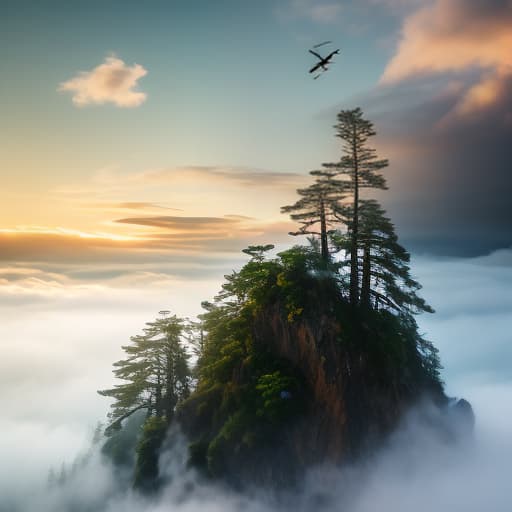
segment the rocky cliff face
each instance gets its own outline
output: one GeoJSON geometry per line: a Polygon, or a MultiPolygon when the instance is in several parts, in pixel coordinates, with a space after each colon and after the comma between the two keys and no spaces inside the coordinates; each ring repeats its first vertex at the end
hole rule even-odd
{"type": "MultiPolygon", "coordinates": [[[[450,402],[439,381],[425,370],[414,333],[401,328],[395,317],[380,314],[370,318],[352,318],[350,309],[336,310],[336,305],[325,302],[303,315],[290,319],[283,305],[277,302],[260,309],[250,320],[250,343],[253,356],[239,358],[228,381],[196,392],[182,407],[179,418],[191,441],[191,459],[197,465],[206,468],[209,473],[226,479],[236,485],[257,484],[281,486],[292,482],[311,466],[322,463],[342,464],[350,462],[374,451],[397,426],[409,409],[421,400],[427,400],[443,419],[451,416],[441,411],[448,410],[450,402]],[[254,375],[254,354],[265,354],[267,360],[282,361],[289,370],[299,376],[300,386],[293,389],[275,389],[274,404],[284,409],[293,401],[300,404],[300,412],[275,424],[256,410],[259,398],[255,398],[262,373],[254,375]]],[[[467,403],[457,408],[467,417],[473,413],[467,403]]],[[[440,428],[448,433],[450,420],[442,419],[440,428]]]]}
{"type": "Polygon", "coordinates": [[[412,345],[406,352],[398,367],[385,367],[389,363],[370,357],[367,349],[369,336],[375,338],[372,342],[379,343],[382,334],[363,327],[359,333],[349,333],[362,341],[361,346],[343,341],[343,325],[332,316],[321,314],[314,318],[288,322],[277,305],[261,313],[254,323],[253,335],[254,343],[263,345],[274,354],[289,361],[303,374],[305,384],[304,397],[306,405],[304,418],[289,430],[288,441],[291,455],[299,465],[304,466],[322,462],[340,463],[355,458],[376,447],[388,433],[392,431],[409,408],[420,398],[427,397],[441,407],[447,400],[440,385],[427,381],[419,370],[420,361],[412,345]]]}

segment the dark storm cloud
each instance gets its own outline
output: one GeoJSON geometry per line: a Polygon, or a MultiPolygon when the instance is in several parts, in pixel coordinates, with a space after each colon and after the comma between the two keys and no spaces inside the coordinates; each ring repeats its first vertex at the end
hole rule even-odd
{"type": "Polygon", "coordinates": [[[372,108],[367,114],[376,121],[383,153],[389,152],[392,166],[389,172],[390,191],[382,196],[400,227],[402,235],[416,250],[443,254],[476,255],[512,245],[512,176],[510,169],[512,152],[512,78],[506,80],[510,93],[502,97],[490,108],[467,117],[450,116],[459,98],[457,93],[439,96],[411,106],[404,105],[392,112],[382,112],[372,115],[372,108]]]}
{"type": "Polygon", "coordinates": [[[361,104],[368,118],[375,122],[378,132],[376,143],[380,154],[390,158],[391,166],[386,172],[391,189],[380,196],[398,226],[398,231],[406,245],[414,251],[448,255],[473,256],[512,246],[512,175],[511,171],[512,149],[512,2],[504,0],[436,0],[406,17],[397,49],[387,66],[379,86],[373,92],[353,98],[340,107],[345,109],[361,104]]]}

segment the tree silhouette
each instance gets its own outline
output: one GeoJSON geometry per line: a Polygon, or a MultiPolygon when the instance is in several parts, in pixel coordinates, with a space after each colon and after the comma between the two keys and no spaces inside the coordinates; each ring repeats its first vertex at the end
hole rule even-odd
{"type": "MultiPolygon", "coordinates": [[[[394,227],[389,218],[385,216],[385,212],[376,200],[362,200],[359,205],[358,268],[358,278],[361,283],[359,304],[366,308],[373,307],[377,310],[381,304],[398,313],[410,313],[433,312],[432,308],[421,298],[415,293],[421,288],[420,284],[411,277],[409,264],[410,260],[410,255],[399,243],[394,227]]],[[[332,240],[339,249],[345,249],[350,247],[352,243],[350,234],[338,233],[332,240]]]]}
{"type": "Polygon", "coordinates": [[[315,183],[306,188],[298,189],[297,193],[302,196],[295,204],[280,208],[282,213],[290,213],[291,220],[298,221],[301,226],[298,231],[289,233],[294,236],[301,235],[310,235],[317,236],[320,240],[320,247],[322,259],[326,264],[330,260],[329,241],[329,236],[333,231],[332,227],[337,221],[335,213],[338,209],[339,203],[345,197],[346,183],[335,179],[333,172],[327,169],[309,172],[316,177],[315,183]]]}
{"type": "MultiPolygon", "coordinates": [[[[282,207],[281,212],[290,214],[291,219],[300,222],[300,229],[290,235],[313,235],[313,242],[319,240],[321,257],[324,263],[331,262],[331,253],[338,253],[336,268],[348,268],[348,292],[350,304],[367,309],[385,307],[399,314],[413,314],[433,311],[416,293],[421,287],[410,275],[408,252],[400,245],[392,223],[376,200],[362,197],[363,189],[387,189],[386,182],[379,171],[389,165],[387,160],[378,158],[375,150],[369,146],[368,141],[376,133],[371,122],[365,119],[360,108],[352,110],[343,110],[337,115],[336,136],[342,139],[342,156],[339,162],[322,164],[322,169],[309,172],[316,179],[309,187],[297,190],[300,199],[292,205],[282,207]]],[[[342,274],[342,282],[346,274],[342,274]]]]}
{"type": "Polygon", "coordinates": [[[345,187],[352,195],[352,210],[345,210],[348,215],[345,221],[350,237],[350,245],[348,249],[350,256],[350,302],[354,305],[358,305],[360,286],[359,279],[358,250],[360,246],[359,234],[361,195],[362,189],[366,188],[387,189],[385,180],[378,171],[388,166],[388,160],[378,158],[375,149],[368,146],[368,139],[376,134],[372,123],[364,118],[360,107],[353,110],[341,110],[337,116],[338,122],[335,126],[336,130],[336,136],[342,140],[342,156],[339,162],[323,164],[325,168],[330,170],[334,176],[342,176],[346,181],[345,187]]]}
{"type": "Polygon", "coordinates": [[[177,404],[189,394],[190,374],[187,361],[189,357],[184,347],[186,327],[183,320],[174,315],[168,317],[160,318],[146,324],[144,334],[131,337],[131,344],[122,347],[128,357],[114,363],[114,375],[125,382],[110,389],[97,391],[100,395],[115,398],[110,415],[112,422],[107,431],[120,427],[121,421],[140,409],[148,409],[148,416],[154,415],[165,418],[168,424],[171,420],[177,404]]]}

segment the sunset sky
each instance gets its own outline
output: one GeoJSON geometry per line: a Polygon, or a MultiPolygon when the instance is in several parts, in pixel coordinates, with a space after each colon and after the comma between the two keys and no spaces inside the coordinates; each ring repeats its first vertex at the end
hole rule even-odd
{"type": "MultiPolygon", "coordinates": [[[[17,393],[49,395],[57,389],[54,375],[66,375],[74,392],[94,397],[86,414],[101,410],[94,390],[110,383],[110,364],[129,335],[134,334],[162,308],[193,316],[218,288],[224,274],[241,265],[240,250],[250,244],[295,242],[286,234],[294,227],[278,208],[295,201],[295,189],[308,183],[308,172],[341,156],[333,128],[338,110],[360,106],[377,127],[376,148],[392,165],[385,171],[390,190],[380,196],[396,226],[401,240],[419,262],[418,275],[425,280],[425,297],[443,300],[448,282],[455,300],[468,301],[462,271],[477,276],[474,286],[494,301],[493,286],[506,285],[497,296],[510,299],[512,251],[512,0],[236,0],[56,1],[0,0],[0,104],[0,297],[4,400],[10,409],[17,393]],[[307,48],[329,39],[334,43],[319,50],[342,48],[330,70],[316,81],[306,72],[314,62],[307,48]],[[26,363],[41,379],[23,380],[15,369],[26,363]],[[68,362],[78,356],[81,366],[68,362]]],[[[441,311],[436,323],[424,324],[438,337],[460,333],[441,311]]],[[[453,347],[446,349],[449,371],[456,372],[453,347]]],[[[496,351],[487,369],[502,368],[496,351]]],[[[479,361],[480,344],[467,357],[479,361]]],[[[505,347],[501,333],[495,347],[505,347]]],[[[13,413],[17,422],[26,412],[13,413]]]]}
{"type": "Polygon", "coordinates": [[[290,226],[278,207],[292,200],[295,187],[305,183],[307,172],[340,155],[332,127],[338,109],[362,105],[379,130],[378,149],[392,161],[388,174],[391,190],[383,198],[410,249],[429,253],[478,255],[509,245],[510,144],[500,144],[512,134],[511,82],[512,62],[511,2],[443,0],[433,2],[382,0],[352,2],[293,0],[252,2],[222,1],[86,2],[82,3],[21,1],[2,3],[1,33],[3,114],[0,119],[2,186],[0,252],[10,283],[16,273],[50,272],[78,280],[101,271],[103,277],[145,270],[177,274],[200,267],[207,273],[212,259],[234,255],[248,243],[283,241],[290,226]],[[306,49],[327,39],[342,50],[328,74],[315,81],[306,72],[313,60],[306,49]]]}

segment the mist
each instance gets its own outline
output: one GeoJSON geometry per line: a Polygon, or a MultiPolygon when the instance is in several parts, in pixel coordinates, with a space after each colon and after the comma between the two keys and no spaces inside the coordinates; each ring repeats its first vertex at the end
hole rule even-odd
{"type": "Polygon", "coordinates": [[[221,282],[210,281],[189,286],[185,280],[171,290],[160,287],[149,289],[82,289],[76,293],[23,299],[24,315],[13,314],[15,308],[2,308],[0,343],[1,386],[0,491],[0,511],[81,511],[116,512],[177,510],[187,512],[202,509],[215,511],[312,509],[369,512],[380,508],[397,511],[505,511],[510,509],[509,479],[512,456],[512,371],[509,364],[512,354],[509,326],[512,315],[512,268],[512,251],[500,251],[481,258],[435,260],[426,256],[414,257],[412,268],[424,286],[423,295],[438,313],[418,318],[423,332],[438,346],[444,368],[442,375],[448,395],[466,398],[472,405],[477,418],[473,436],[451,443],[423,425],[421,406],[406,419],[401,428],[375,457],[357,466],[340,469],[325,467],[312,469],[300,490],[278,493],[254,490],[242,495],[203,481],[186,466],[186,441],[173,431],[160,463],[166,485],[159,495],[150,500],[129,490],[130,475],[120,475],[90,442],[96,423],[104,420],[110,403],[95,391],[112,385],[111,364],[121,357],[121,347],[163,308],[189,317],[199,312],[199,301],[210,298],[221,282]],[[62,484],[47,486],[50,469],[58,476],[64,462],[67,474],[62,484]]]}
{"type": "MultiPolygon", "coordinates": [[[[102,458],[97,448],[93,449],[84,460],[62,483],[39,488],[37,492],[19,499],[5,510],[18,511],[38,510],[42,512],[66,511],[131,512],[154,512],[174,510],[182,512],[193,512],[201,510],[234,512],[244,510],[252,512],[297,510],[306,512],[312,509],[329,511],[368,512],[382,508],[399,512],[461,511],[478,512],[485,510],[504,512],[510,508],[509,483],[512,442],[508,433],[512,427],[512,413],[502,414],[500,423],[495,423],[497,417],[485,418],[479,422],[474,436],[461,434],[455,443],[425,424],[425,415],[437,414],[425,404],[410,413],[399,430],[379,453],[363,463],[341,469],[330,467],[319,467],[311,470],[302,485],[293,490],[273,491],[253,489],[243,494],[204,481],[193,471],[186,467],[186,441],[177,431],[171,431],[160,460],[163,480],[168,483],[156,497],[148,498],[129,490],[129,479],[121,480],[107,460],[102,458]]],[[[490,388],[482,392],[480,399],[496,403],[496,389],[490,388]]],[[[498,399],[512,399],[512,386],[499,392],[498,399]]]]}

